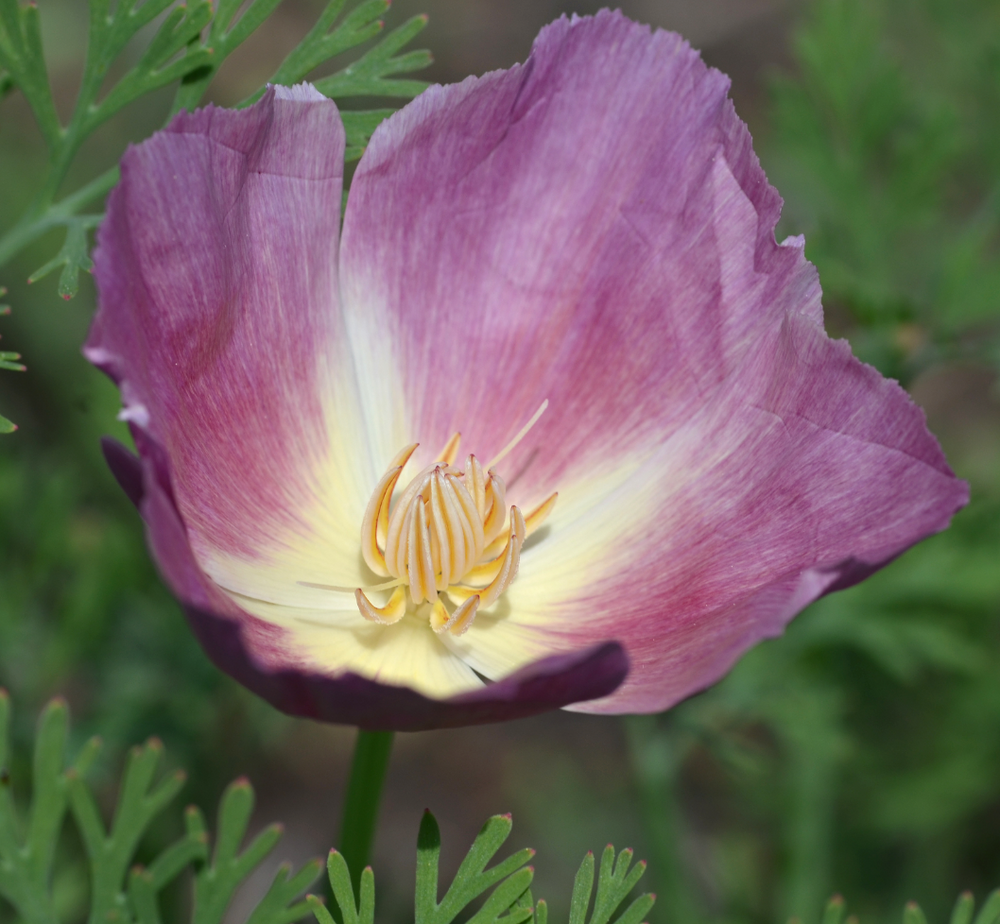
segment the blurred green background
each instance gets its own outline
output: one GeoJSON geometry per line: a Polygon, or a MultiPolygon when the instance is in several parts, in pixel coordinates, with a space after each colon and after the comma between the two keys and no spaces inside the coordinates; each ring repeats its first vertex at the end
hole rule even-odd
{"type": "MultiPolygon", "coordinates": [[[[683,32],[711,64],[731,74],[736,108],[749,125],[768,175],[787,199],[779,234],[806,233],[808,257],[820,267],[830,334],[848,337],[858,355],[905,385],[924,408],[956,471],[972,483],[973,499],[948,532],[927,541],[863,585],[820,601],[794,621],[785,637],[759,646],[722,683],[663,716],[616,720],[560,713],[501,726],[397,736],[375,856],[381,920],[404,920],[412,907],[413,847],[421,811],[429,806],[442,822],[445,867],[453,867],[488,813],[513,811],[516,841],[539,849],[536,895],[548,898],[557,919],[566,913],[573,872],[585,850],[629,843],[650,860],[658,922],[818,920],[824,899],[838,890],[864,922],[897,920],[903,900],[918,899],[932,920],[942,920],[960,890],[1000,886],[1000,221],[1000,5],[994,0],[635,0],[622,8],[636,19],[683,32]]],[[[91,280],[68,304],[57,297],[53,277],[27,287],[23,281],[62,244],[53,234],[0,269],[14,313],[0,319],[3,348],[23,353],[28,373],[0,372],[0,411],[20,424],[18,433],[0,438],[0,682],[14,697],[16,740],[26,758],[36,714],[48,697],[62,693],[73,707],[77,740],[98,732],[108,743],[104,777],[113,780],[124,747],[155,733],[166,742],[169,761],[191,771],[187,798],[211,808],[228,779],[246,773],[258,788],[260,821],[284,820],[288,832],[278,854],[296,861],[324,852],[334,841],[353,732],[282,717],[214,670],[196,645],[145,554],[140,521],[103,466],[97,438],[108,431],[120,435],[117,392],[78,353],[95,304],[91,280]]],[[[447,82],[524,59],[538,27],[563,12],[593,13],[600,4],[527,0],[396,0],[389,24],[421,11],[432,16],[422,40],[437,56],[427,78],[447,82]]],[[[272,20],[226,63],[209,95],[231,105],[255,90],[314,22],[319,2],[286,0],[272,20]]],[[[23,101],[14,93],[0,103],[0,234],[12,224],[42,178],[43,148],[23,101]]],[[[68,114],[81,67],[87,12],[84,0],[39,0],[57,104],[68,114]]],[[[70,191],[114,163],[125,147],[159,127],[170,105],[170,93],[142,99],[88,141],[66,185],[70,191]]],[[[71,844],[59,872],[68,921],[80,917],[86,877],[71,844]]],[[[251,883],[232,920],[241,920],[267,875],[251,883]]]]}

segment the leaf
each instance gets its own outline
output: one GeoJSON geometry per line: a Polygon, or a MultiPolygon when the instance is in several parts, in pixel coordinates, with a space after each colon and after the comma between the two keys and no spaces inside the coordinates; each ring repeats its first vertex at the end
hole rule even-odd
{"type": "Polygon", "coordinates": [[[101,216],[90,216],[71,217],[66,223],[66,237],[62,247],[55,257],[38,269],[29,277],[28,282],[33,283],[43,278],[57,268],[63,266],[57,291],[64,299],[69,300],[77,294],[79,285],[79,273],[82,269],[87,272],[92,271],[93,265],[90,259],[87,237],[87,230],[99,223],[101,216]]]}
{"type": "Polygon", "coordinates": [[[569,924],[586,924],[587,913],[593,888],[594,872],[594,854],[589,850],[581,864],[574,879],[570,909],[569,924]]]}
{"type": "Polygon", "coordinates": [[[1000,888],[992,892],[988,897],[979,913],[976,917],[974,924],[997,924],[1000,920],[1000,888]]]}
{"type": "MultiPolygon", "coordinates": [[[[247,924],[287,924],[305,917],[310,912],[311,907],[308,901],[292,902],[319,877],[323,865],[317,858],[305,864],[296,874],[291,874],[291,864],[285,862],[280,866],[268,891],[255,908],[247,920],[247,924]]],[[[371,880],[371,871],[369,867],[365,872],[371,880]]],[[[362,924],[372,924],[371,916],[362,924]]],[[[362,890],[364,894],[365,879],[362,875],[362,890]]],[[[372,903],[374,899],[373,888],[370,888],[372,903]]]]}
{"type": "Polygon", "coordinates": [[[345,129],[346,139],[345,162],[349,162],[359,159],[362,155],[374,131],[383,121],[394,113],[394,109],[376,109],[378,110],[358,111],[342,110],[340,114],[345,129]]]}
{"type": "Polygon", "coordinates": [[[316,89],[330,97],[336,99],[354,96],[394,96],[411,98],[419,94],[428,86],[427,82],[415,80],[389,80],[384,78],[423,69],[433,62],[429,51],[419,50],[396,56],[396,52],[413,39],[427,24],[427,16],[419,15],[412,18],[389,34],[379,43],[354,63],[331,75],[315,82],[316,89]]]}
{"type": "MultiPolygon", "coordinates": [[[[342,924],[373,924],[374,914],[374,876],[370,866],[366,867],[361,874],[359,902],[355,903],[355,897],[348,866],[342,854],[335,850],[330,850],[327,866],[329,880],[334,897],[340,909],[342,924]]],[[[330,924],[333,919],[328,910],[314,898],[310,904],[318,920],[323,924],[330,924]]]]}
{"type": "Polygon", "coordinates": [[[384,24],[379,18],[389,7],[387,0],[365,0],[347,14],[337,28],[329,31],[344,4],[343,0],[331,0],[314,26],[300,44],[287,56],[273,76],[271,82],[276,84],[291,85],[299,82],[314,69],[329,59],[378,35],[384,24]]]}
{"type": "Polygon", "coordinates": [[[0,98],[14,86],[19,88],[30,106],[51,151],[59,144],[61,128],[54,104],[43,54],[39,14],[34,2],[22,6],[15,0],[0,0],[0,73],[0,98]]]}
{"type": "Polygon", "coordinates": [[[903,924],[927,924],[926,916],[924,914],[918,903],[911,901],[904,906],[903,919],[903,924]]]}
{"type": "Polygon", "coordinates": [[[112,825],[106,831],[93,796],[79,772],[75,771],[70,775],[70,801],[91,866],[92,884],[92,921],[120,915],[127,906],[125,891],[125,878],[141,838],[153,820],[176,795],[183,784],[185,776],[182,772],[174,772],[156,785],[153,781],[163,754],[162,744],[156,739],[150,739],[144,746],[133,748],[129,756],[112,825]]]}
{"type": "Polygon", "coordinates": [[[422,817],[418,833],[415,897],[415,924],[430,922],[437,907],[440,846],[440,830],[434,817],[427,809],[422,817]]]}
{"type": "Polygon", "coordinates": [[[822,920],[822,924],[841,924],[845,910],[845,903],[843,898],[838,895],[834,895],[827,903],[822,920]]]}
{"type": "Polygon", "coordinates": [[[195,43],[213,16],[212,5],[206,0],[196,0],[189,6],[175,6],[167,13],[139,61],[119,79],[99,103],[93,103],[103,76],[130,38],[144,25],[169,6],[169,0],[148,0],[135,11],[135,0],[117,3],[113,17],[106,19],[105,30],[100,27],[100,17],[91,16],[91,41],[97,50],[87,58],[81,100],[87,98],[88,104],[84,115],[79,116],[81,134],[88,134],[130,102],[151,91],[181,79],[200,68],[212,66],[212,50],[195,43]]]}
{"type": "MultiPolygon", "coordinates": [[[[177,772],[155,782],[164,751],[156,738],[130,752],[112,825],[106,830],[94,797],[83,778],[99,751],[99,742],[93,738],[83,747],[70,769],[65,768],[70,716],[64,700],[54,699],[42,714],[36,739],[31,794],[24,831],[13,799],[8,771],[10,703],[6,692],[0,689],[0,894],[9,901],[27,924],[50,924],[59,920],[52,885],[54,860],[68,802],[91,864],[91,921],[161,924],[157,895],[192,863],[201,867],[195,879],[195,904],[192,921],[219,923],[233,893],[275,845],[280,827],[271,825],[239,853],[253,807],[253,789],[242,779],[228,787],[220,804],[218,838],[209,864],[208,835],[201,812],[190,807],[185,814],[185,834],[165,849],[146,867],[132,866],[139,841],[157,814],[175,797],[184,776],[177,772]]],[[[281,865],[266,894],[249,916],[246,924],[291,924],[309,913],[309,903],[296,900],[321,872],[320,860],[312,860],[293,874],[289,865],[281,865]]],[[[374,895],[370,869],[363,877],[360,924],[371,924],[374,895]]]]}
{"type": "Polygon", "coordinates": [[[15,371],[25,371],[27,367],[16,361],[21,358],[20,353],[0,351],[0,369],[15,371]]]}
{"type": "MultiPolygon", "coordinates": [[[[597,888],[591,915],[587,918],[587,911],[593,890],[595,861],[593,853],[588,851],[574,879],[569,924],[608,924],[646,870],[645,860],[631,866],[633,853],[631,849],[622,849],[616,861],[614,847],[608,844],[603,853],[597,879],[597,888]]],[[[655,896],[649,892],[636,898],[615,920],[615,924],[640,924],[655,902],[655,896]]]]}
{"type": "MultiPolygon", "coordinates": [[[[264,829],[250,844],[243,853],[239,853],[239,848],[246,834],[254,803],[254,792],[248,780],[240,778],[227,788],[220,803],[218,818],[218,828],[212,860],[196,875],[193,924],[219,924],[237,887],[263,860],[272,850],[281,836],[281,825],[272,825],[264,829]]],[[[196,809],[190,812],[189,822],[195,830],[203,831],[205,827],[200,814],[196,809]]]]}
{"type": "MultiPolygon", "coordinates": [[[[510,909],[529,887],[533,877],[533,870],[525,865],[535,852],[529,849],[521,850],[490,869],[485,868],[509,836],[512,828],[511,816],[507,815],[491,817],[483,827],[463,861],[442,901],[438,904],[438,865],[440,850],[440,832],[432,813],[425,811],[419,830],[415,910],[415,924],[449,924],[460,912],[492,886],[497,887],[480,910],[472,919],[476,924],[487,924],[501,919],[501,915],[510,909]]],[[[530,910],[522,909],[504,920],[512,924],[531,918],[530,910]]]]}
{"type": "Polygon", "coordinates": [[[9,699],[4,691],[0,690],[0,892],[25,920],[56,919],[51,882],[52,865],[66,809],[66,780],[63,772],[68,731],[68,711],[64,700],[52,700],[42,714],[37,733],[32,776],[32,789],[25,835],[20,835],[20,820],[14,804],[7,767],[8,759],[9,699]]]}
{"type": "MultiPolygon", "coordinates": [[[[179,83],[171,113],[197,108],[211,80],[227,57],[269,18],[281,0],[218,0],[215,10],[209,0],[174,5],[173,0],[116,0],[90,0],[89,41],[83,76],[75,110],[65,130],[61,127],[54,107],[42,52],[37,10],[33,3],[21,8],[16,0],[0,0],[0,96],[16,84],[26,93],[52,152],[44,193],[34,212],[22,217],[0,241],[0,264],[56,224],[67,226],[66,240],[60,252],[30,277],[35,281],[62,266],[58,292],[66,299],[77,294],[80,269],[90,270],[85,233],[101,216],[73,217],[76,211],[106,192],[118,177],[112,169],[58,203],[51,201],[82,142],[103,122],[141,96],[175,81],[179,83]],[[152,26],[157,17],[162,17],[141,58],[98,100],[98,94],[117,59],[140,30],[152,26]]],[[[425,67],[432,61],[428,51],[397,53],[423,29],[427,17],[416,16],[388,34],[356,62],[324,80],[332,98],[362,95],[413,97],[428,85],[416,80],[387,79],[425,67]]],[[[346,0],[328,0],[312,29],[282,63],[271,82],[294,85],[329,59],[376,37],[384,25],[379,17],[389,8],[388,0],[363,0],[341,17],[346,0]]],[[[390,110],[373,110],[352,116],[346,160],[359,158],[373,130],[390,110]]],[[[263,87],[240,105],[248,105],[263,95],[263,87]]]]}
{"type": "MultiPolygon", "coordinates": [[[[332,58],[376,37],[384,26],[380,18],[389,8],[389,0],[363,0],[341,18],[346,0],[328,0],[314,25],[298,45],[289,53],[267,83],[288,86],[301,82],[314,70],[332,58]]],[[[196,108],[212,78],[228,55],[265,22],[277,5],[277,0],[254,0],[234,22],[240,4],[231,0],[223,0],[200,48],[211,51],[211,59],[201,70],[188,74],[179,89],[172,112],[196,108]]],[[[388,35],[361,59],[368,59],[357,79],[366,81],[364,95],[397,95],[408,98],[421,91],[427,84],[411,80],[408,86],[385,89],[383,76],[410,72],[426,66],[432,61],[429,52],[422,51],[394,57],[426,24],[426,17],[417,16],[388,35]]],[[[265,91],[261,88],[238,105],[243,107],[255,102],[265,91]]],[[[327,93],[334,98],[352,94],[327,93]]],[[[369,137],[374,125],[363,138],[369,137]]]]}
{"type": "Polygon", "coordinates": [[[205,91],[219,68],[229,55],[266,21],[278,6],[281,0],[254,0],[243,11],[238,20],[233,21],[241,5],[240,0],[222,0],[218,5],[208,33],[201,42],[201,50],[211,53],[203,65],[188,72],[182,79],[171,110],[171,115],[183,109],[192,110],[197,107],[205,91]]]}
{"type": "Polygon", "coordinates": [[[973,915],[975,904],[974,898],[971,892],[966,891],[962,893],[957,900],[952,912],[950,919],[950,924],[972,924],[973,915]]]}

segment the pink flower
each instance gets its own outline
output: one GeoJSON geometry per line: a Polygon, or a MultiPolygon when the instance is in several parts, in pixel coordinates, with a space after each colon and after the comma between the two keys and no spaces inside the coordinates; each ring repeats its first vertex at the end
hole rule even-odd
{"type": "Polygon", "coordinates": [[[84,352],[119,383],[140,458],[109,445],[111,467],[141,508],[152,553],[207,652],[221,668],[286,712],[371,728],[413,729],[500,720],[558,707],[607,713],[659,711],[715,681],[757,640],[776,635],[812,599],[859,581],[923,537],[942,529],[968,498],[908,395],[824,334],[818,279],[799,238],[774,242],[780,204],[726,95],[728,83],[675,34],[651,31],[608,11],[593,18],[557,21],[542,31],[526,64],[447,87],[433,87],[380,127],[357,169],[340,231],[344,135],[337,107],[307,86],[273,89],[250,110],[188,113],[126,155],[95,255],[101,306],[84,352]],[[489,465],[546,400],[547,410],[490,472],[489,465]]]}

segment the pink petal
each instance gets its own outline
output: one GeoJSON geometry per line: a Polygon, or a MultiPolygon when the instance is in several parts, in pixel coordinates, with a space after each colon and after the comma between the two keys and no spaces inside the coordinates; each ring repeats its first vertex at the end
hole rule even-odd
{"type": "Polygon", "coordinates": [[[495,678],[546,651],[570,650],[607,638],[623,640],[633,662],[628,681],[608,699],[579,708],[615,712],[660,710],[716,680],[753,642],[779,633],[790,618],[818,595],[859,580],[947,522],[968,497],[908,396],[823,333],[819,282],[798,241],[774,242],[781,200],[767,182],[726,93],[729,84],[674,34],[650,31],[608,11],[592,19],[561,20],[542,31],[526,65],[425,93],[377,131],[354,180],[345,221],[341,266],[345,313],[363,343],[388,330],[415,437],[440,446],[453,430],[463,431],[463,445],[485,458],[496,452],[546,397],[551,408],[505,464],[513,501],[538,500],[551,490],[566,489],[543,536],[524,552],[519,579],[496,608],[450,646],[482,673],[495,678]]]}
{"type": "Polygon", "coordinates": [[[819,287],[798,249],[778,248],[772,236],[781,201],[763,177],[746,131],[727,98],[728,79],[706,66],[678,35],[650,30],[607,10],[594,18],[557,21],[542,31],[526,64],[425,93],[377,130],[354,178],[345,219],[341,269],[346,314],[357,327],[390,332],[415,438],[437,446],[459,429],[465,446],[486,461],[547,398],[551,408],[504,467],[508,478],[519,472],[523,492],[536,497],[662,441],[695,412],[739,363],[757,334],[792,311],[820,318],[819,287]]]}
{"type": "Polygon", "coordinates": [[[549,535],[525,556],[518,581],[509,592],[509,614],[492,625],[484,619],[469,632],[470,664],[492,677],[490,658],[521,647],[538,652],[540,640],[570,648],[613,636],[625,644],[633,665],[626,683],[606,700],[577,706],[581,711],[648,712],[661,710],[719,679],[745,650],[763,638],[779,635],[791,618],[822,594],[857,583],[924,537],[945,528],[954,512],[968,501],[968,487],[951,473],[919,410],[896,384],[855,360],[845,342],[830,341],[810,319],[794,316],[758,342],[755,353],[703,410],[679,429],[615,492],[573,522],[562,523],[554,513],[549,535]],[[569,562],[582,579],[575,592],[559,594],[555,574],[569,562]]]}
{"type": "MultiPolygon", "coordinates": [[[[141,461],[113,443],[106,450],[110,467],[143,513],[152,554],[210,657],[222,668],[278,707],[295,714],[377,728],[412,729],[505,720],[608,694],[628,672],[622,646],[606,642],[567,656],[543,658],[501,683],[487,686],[444,648],[437,674],[471,677],[469,692],[439,700],[379,680],[380,664],[345,665],[337,640],[356,650],[373,628],[358,613],[352,597],[304,588],[299,579],[332,581],[358,570],[357,533],[373,478],[369,448],[382,421],[365,422],[367,395],[357,394],[347,338],[339,318],[336,265],[344,135],[336,107],[307,88],[276,89],[247,111],[207,110],[178,117],[169,128],[126,154],[122,182],[111,197],[95,260],[101,307],[84,350],[119,383],[141,461]],[[302,632],[253,615],[275,609],[265,594],[275,592],[302,632]],[[313,541],[311,557],[288,561],[288,550],[313,541]],[[327,598],[320,616],[326,623],[308,623],[317,597],[327,598]],[[346,541],[349,561],[337,561],[323,550],[341,550],[346,541]],[[350,614],[336,612],[337,596],[350,598],[350,614]],[[312,559],[323,559],[328,572],[311,573],[312,559]],[[309,646],[310,639],[332,658],[329,664],[309,646]]],[[[400,657],[399,633],[386,633],[380,654],[399,674],[400,657]]]]}
{"type": "MultiPolygon", "coordinates": [[[[342,131],[330,104],[273,95],[248,112],[195,114],[129,155],[102,234],[97,276],[103,305],[87,353],[120,381],[143,461],[143,509],[155,555],[206,649],[222,668],[288,711],[373,727],[411,728],[491,720],[606,696],[580,708],[613,712],[658,710],[715,680],[748,645],[774,633],[815,596],[858,580],[946,522],[967,497],[907,396],[822,333],[819,283],[798,242],[774,243],[780,199],[767,183],[717,72],[708,70],[682,40],[604,12],[594,19],[559,21],[542,32],[526,65],[425,94],[379,129],[359,167],[346,214],[341,255],[342,315],[337,312],[335,254],[342,131]],[[450,648],[496,684],[436,703],[417,693],[344,674],[318,675],[287,632],[247,614],[205,576],[208,565],[238,576],[275,535],[307,536],[296,520],[314,500],[314,475],[335,446],[355,454],[330,483],[357,506],[395,452],[416,438],[432,453],[456,430],[485,462],[545,400],[552,407],[502,468],[516,503],[563,491],[550,523],[525,548],[518,582],[450,648]],[[625,671],[625,654],[611,639],[621,639],[634,665],[626,684],[610,697],[625,671]],[[323,400],[331,394],[351,407],[332,417],[323,400]],[[219,549],[235,562],[229,571],[204,556],[219,549]],[[174,199],[194,187],[196,208],[174,199]]],[[[136,473],[115,458],[126,489],[138,494],[136,473]]]]}
{"type": "Polygon", "coordinates": [[[248,111],[232,112],[211,107],[177,117],[166,130],[125,153],[121,181],[110,197],[94,261],[100,304],[84,353],[120,384],[125,405],[123,416],[166,450],[182,520],[198,547],[251,556],[308,501],[308,466],[326,453],[329,437],[321,403],[328,374],[343,347],[338,308],[336,260],[342,180],[344,134],[336,106],[309,87],[272,89],[248,111]]]}

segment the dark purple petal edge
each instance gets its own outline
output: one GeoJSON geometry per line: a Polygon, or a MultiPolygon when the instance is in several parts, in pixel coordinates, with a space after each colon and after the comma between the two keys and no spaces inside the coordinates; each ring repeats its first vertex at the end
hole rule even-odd
{"type": "Polygon", "coordinates": [[[609,695],[624,681],[630,664],[622,644],[611,640],[577,652],[546,657],[483,689],[444,700],[431,699],[409,688],[386,685],[351,673],[333,677],[290,666],[264,665],[247,644],[245,633],[281,632],[251,619],[218,614],[204,605],[208,599],[197,584],[206,580],[195,562],[163,472],[151,453],[142,462],[119,442],[105,437],[101,445],[112,474],[142,514],[153,555],[175,593],[181,600],[189,625],[211,661],[221,670],[281,711],[290,715],[374,730],[413,731],[507,721],[609,695]]]}

